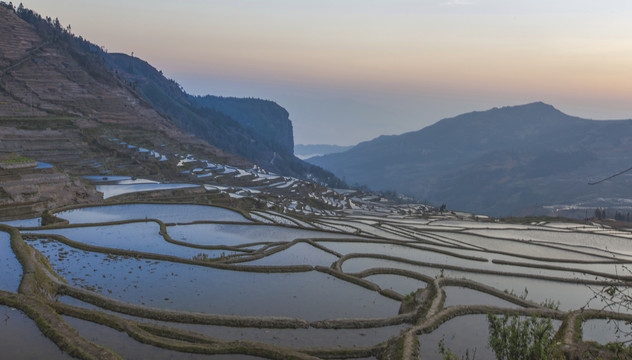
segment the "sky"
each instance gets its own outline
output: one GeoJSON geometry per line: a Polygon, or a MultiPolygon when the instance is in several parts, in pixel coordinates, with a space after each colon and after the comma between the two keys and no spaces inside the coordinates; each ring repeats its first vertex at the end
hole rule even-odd
{"type": "Polygon", "coordinates": [[[294,127],[295,143],[351,145],[383,135],[418,130],[441,119],[472,111],[543,101],[568,114],[593,119],[630,119],[632,113],[632,1],[622,0],[230,0],[198,0],[176,1],[150,0],[23,0],[24,5],[44,16],[57,17],[64,26],[70,24],[73,32],[113,52],[132,54],[145,60],[179,83],[189,94],[252,97],[273,100],[288,110],[294,127]]]}

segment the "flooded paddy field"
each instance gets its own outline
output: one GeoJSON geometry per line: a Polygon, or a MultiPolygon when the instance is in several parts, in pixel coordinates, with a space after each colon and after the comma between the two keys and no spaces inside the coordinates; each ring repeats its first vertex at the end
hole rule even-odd
{"type": "Polygon", "coordinates": [[[9,233],[3,232],[0,231],[0,270],[3,274],[0,278],[0,290],[15,292],[17,292],[22,276],[22,267],[12,251],[10,243],[10,237],[9,233]]]}
{"type": "MultiPolygon", "coordinates": [[[[161,321],[141,318],[134,316],[122,314],[117,314],[121,317],[147,323],[162,325],[190,331],[210,337],[230,341],[239,341],[250,340],[269,344],[295,348],[322,347],[345,347],[370,346],[388,340],[410,326],[408,324],[356,329],[324,329],[311,327],[307,328],[286,328],[274,329],[268,328],[234,327],[181,323],[161,321]]],[[[108,313],[115,313],[69,296],[60,296],[55,300],[63,303],[88,309],[95,309],[108,313]]]]}
{"type": "Polygon", "coordinates": [[[149,260],[142,258],[115,256],[72,249],[62,244],[53,244],[49,242],[30,242],[46,256],[54,271],[63,277],[72,285],[82,287],[116,299],[135,304],[168,309],[231,315],[260,316],[282,316],[302,318],[311,321],[332,318],[356,318],[387,317],[397,315],[399,303],[380,294],[317,271],[277,273],[253,273],[220,269],[163,261],[149,260]]]}
{"type": "Polygon", "coordinates": [[[586,320],[582,325],[582,333],[584,341],[594,341],[600,344],[605,344],[613,342],[622,342],[626,343],[632,341],[632,337],[629,332],[630,328],[630,324],[622,321],[603,319],[586,320]]]}
{"type": "Polygon", "coordinates": [[[250,265],[294,265],[329,266],[339,259],[337,256],[325,251],[310,244],[309,243],[299,242],[284,250],[243,264],[250,265]]]}
{"type": "Polygon", "coordinates": [[[230,355],[226,354],[218,355],[190,354],[185,354],[175,351],[145,344],[139,343],[125,333],[119,332],[108,327],[72,317],[64,317],[64,320],[79,331],[79,334],[89,340],[112,349],[122,357],[126,359],[145,359],[168,360],[174,359],[197,360],[209,359],[210,360],[235,360],[242,359],[249,360],[266,359],[261,357],[244,355],[230,355]]]}
{"type": "Polygon", "coordinates": [[[387,359],[401,353],[405,359],[441,359],[436,343],[443,338],[451,351],[464,356],[466,350],[476,348],[477,359],[494,356],[487,346],[487,313],[537,316],[554,319],[559,336],[572,345],[582,339],[602,343],[621,340],[612,324],[626,324],[631,315],[628,308],[609,309],[600,294],[611,286],[624,290],[632,279],[629,271],[632,235],[625,231],[607,231],[594,224],[557,223],[517,224],[487,223],[446,215],[412,217],[347,213],[337,216],[305,215],[259,210],[249,213],[222,207],[142,203],[82,207],[53,212],[62,222],[42,227],[40,218],[4,222],[0,229],[0,314],[2,341],[8,344],[15,337],[29,337],[34,356],[47,352],[49,358],[117,358],[194,359],[342,359],[387,359]],[[72,347],[85,349],[89,356],[74,351],[72,347]],[[578,337],[573,329],[584,329],[578,337]]]}
{"type": "Polygon", "coordinates": [[[58,212],[56,216],[68,220],[71,224],[82,223],[88,223],[111,222],[124,220],[143,219],[156,219],[166,223],[188,223],[196,221],[223,221],[246,222],[250,221],[238,212],[219,207],[196,205],[177,205],[155,204],[127,204],[123,205],[118,205],[85,207],[58,212]]]}
{"type": "Polygon", "coordinates": [[[58,360],[72,359],[73,357],[62,351],[55,344],[55,343],[43,335],[38,328],[35,322],[20,311],[7,306],[0,306],[0,345],[2,348],[2,358],[9,359],[53,359],[58,360]]]}
{"type": "Polygon", "coordinates": [[[444,286],[443,289],[446,294],[446,300],[443,307],[462,305],[487,305],[508,308],[520,307],[518,305],[483,292],[467,288],[452,286],[444,286]]]}
{"type": "Polygon", "coordinates": [[[461,354],[467,353],[481,359],[494,359],[494,354],[487,343],[488,333],[488,324],[486,315],[468,315],[449,320],[431,333],[419,336],[420,348],[420,354],[419,359],[430,360],[441,360],[442,357],[438,349],[438,344],[443,338],[446,346],[456,353],[461,354]],[[463,332],[462,329],[477,329],[477,331],[463,332]]]}
{"type": "Polygon", "coordinates": [[[199,254],[204,254],[212,258],[221,256],[222,252],[218,251],[203,250],[195,248],[177,245],[166,241],[164,237],[160,234],[160,226],[153,222],[140,222],[116,225],[54,229],[40,231],[24,232],[37,235],[44,234],[60,235],[73,241],[82,244],[99,247],[132,251],[150,253],[162,255],[171,255],[183,258],[191,258],[199,254]]]}
{"type": "Polygon", "coordinates": [[[389,289],[405,295],[418,290],[426,287],[426,283],[423,281],[403,275],[385,274],[376,274],[363,277],[363,279],[373,282],[379,286],[384,289],[389,289]]]}
{"type": "Polygon", "coordinates": [[[235,245],[268,242],[266,243],[288,242],[298,239],[341,238],[359,238],[352,235],[312,230],[299,229],[279,226],[265,225],[254,226],[248,225],[218,224],[193,224],[185,225],[171,226],[167,227],[167,231],[172,238],[189,244],[204,245],[235,245]]]}

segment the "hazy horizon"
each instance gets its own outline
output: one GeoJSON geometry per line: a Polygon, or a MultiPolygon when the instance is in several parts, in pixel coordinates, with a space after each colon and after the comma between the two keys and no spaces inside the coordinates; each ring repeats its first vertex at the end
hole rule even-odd
{"type": "Polygon", "coordinates": [[[632,119],[629,97],[632,92],[632,45],[626,37],[632,32],[632,4],[618,1],[554,1],[508,2],[499,0],[395,1],[326,0],[317,2],[233,0],[173,2],[144,0],[131,2],[118,0],[98,2],[28,0],[23,5],[45,16],[58,18],[64,26],[71,24],[73,32],[113,52],[134,53],[177,81],[191,94],[265,98],[277,102],[290,112],[296,143],[351,145],[383,135],[399,134],[420,129],[441,119],[472,111],[543,101],[570,115],[596,119],[632,119]]]}

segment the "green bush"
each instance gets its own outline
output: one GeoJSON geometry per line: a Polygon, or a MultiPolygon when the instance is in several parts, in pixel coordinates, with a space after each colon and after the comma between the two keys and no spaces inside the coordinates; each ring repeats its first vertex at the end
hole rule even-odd
{"type": "Polygon", "coordinates": [[[475,360],[476,356],[476,349],[474,349],[471,358],[469,350],[470,349],[466,350],[466,354],[460,358],[449,349],[445,347],[445,339],[443,338],[439,341],[438,346],[439,352],[442,357],[442,360],[475,360]]]}
{"type": "Polygon", "coordinates": [[[553,339],[554,331],[551,319],[539,318],[534,315],[529,318],[522,319],[517,315],[510,316],[506,314],[502,317],[491,314],[488,317],[490,335],[489,338],[489,344],[499,360],[540,360],[555,359],[553,354],[554,343],[553,339]]]}
{"type": "Polygon", "coordinates": [[[6,159],[2,160],[2,162],[7,163],[23,163],[34,162],[36,161],[32,159],[24,156],[14,155],[16,154],[12,154],[6,159]]]}

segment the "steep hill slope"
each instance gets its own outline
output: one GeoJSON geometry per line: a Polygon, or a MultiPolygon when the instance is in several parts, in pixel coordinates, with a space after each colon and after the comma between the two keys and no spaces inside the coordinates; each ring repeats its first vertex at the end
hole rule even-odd
{"type": "Polygon", "coordinates": [[[600,198],[619,198],[627,195],[632,179],[625,177],[597,186],[588,186],[587,182],[632,166],[632,120],[596,121],[569,116],[544,103],[533,103],[525,105],[492,109],[488,111],[470,113],[442,120],[421,130],[395,136],[384,136],[360,144],[347,152],[309,159],[309,161],[330,170],[352,183],[366,184],[375,189],[390,189],[409,194],[436,203],[444,203],[455,209],[501,215],[542,212],[534,208],[550,205],[588,203],[600,198]]]}
{"type": "Polygon", "coordinates": [[[238,157],[229,155],[181,130],[170,121],[156,111],[125,84],[112,75],[104,65],[99,48],[79,37],[75,37],[50,18],[44,19],[30,10],[22,8],[16,13],[4,6],[0,6],[0,31],[3,35],[3,40],[0,44],[0,117],[34,117],[67,116],[84,118],[82,126],[88,128],[101,126],[139,133],[144,131],[165,136],[181,143],[203,147],[207,151],[214,153],[228,161],[246,162],[238,157]]]}
{"type": "Polygon", "coordinates": [[[175,81],[167,79],[157,70],[145,61],[137,58],[122,54],[103,54],[107,68],[113,69],[116,74],[157,110],[179,127],[188,132],[196,134],[221,148],[234,153],[247,154],[259,148],[258,144],[262,139],[251,141],[256,135],[246,130],[230,117],[215,111],[204,111],[194,106],[189,100],[187,95],[175,81]]]}
{"type": "Polygon", "coordinates": [[[180,178],[176,170],[157,160],[141,161],[131,156],[130,149],[110,140],[116,138],[150,148],[173,153],[196,154],[210,160],[248,168],[253,164],[241,157],[227,153],[183,131],[157,112],[125,84],[112,75],[104,65],[98,47],[72,35],[56,21],[45,19],[27,9],[20,7],[17,13],[7,6],[0,6],[0,118],[0,159],[15,154],[54,165],[54,169],[13,168],[0,170],[0,204],[13,208],[23,207],[19,213],[39,212],[42,208],[95,200],[99,197],[93,189],[82,184],[75,176],[99,174],[113,169],[122,174],[134,169],[134,175],[151,175],[157,179],[174,180],[180,178]]]}
{"type": "MultiPolygon", "coordinates": [[[[249,181],[256,181],[257,186],[270,186],[280,197],[300,199],[307,195],[297,190],[293,179],[270,175],[247,159],[209,144],[208,139],[200,138],[184,131],[167,117],[169,106],[155,108],[141,93],[138,82],[123,80],[105,66],[105,54],[99,47],[71,34],[69,29],[62,28],[58,21],[45,18],[23,7],[16,9],[0,1],[0,138],[0,160],[24,157],[47,163],[45,168],[3,166],[0,170],[0,216],[6,218],[40,213],[44,209],[69,204],[100,201],[101,197],[81,176],[91,175],[99,178],[114,175],[141,177],[163,182],[182,182],[207,185],[220,183],[222,187],[252,185],[249,181]]],[[[223,141],[248,148],[257,135],[255,131],[244,127],[227,115],[210,109],[192,106],[178,108],[202,119],[203,128],[193,126],[184,129],[196,133],[220,134],[223,141]]],[[[293,155],[269,149],[261,152],[274,171],[276,165],[291,174],[335,185],[340,183],[331,173],[297,159],[293,155]]],[[[156,70],[158,80],[165,80],[168,86],[156,86],[158,103],[162,99],[178,106],[189,97],[172,81],[167,81],[156,70]]],[[[189,195],[203,202],[209,197],[225,196],[210,186],[208,191],[198,188],[189,195]]],[[[304,189],[317,189],[316,184],[305,182],[304,189]]]]}
{"type": "Polygon", "coordinates": [[[293,154],[293,142],[292,127],[288,112],[274,102],[256,99],[225,98],[212,96],[196,97],[188,95],[175,81],[168,79],[159,71],[143,60],[123,54],[103,54],[106,64],[119,77],[137,92],[145,100],[179,127],[227,151],[244,157],[264,168],[280,174],[316,181],[338,188],[342,183],[331,173],[297,158],[293,154]]]}

